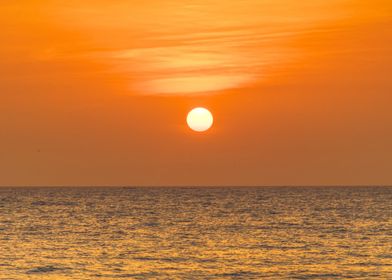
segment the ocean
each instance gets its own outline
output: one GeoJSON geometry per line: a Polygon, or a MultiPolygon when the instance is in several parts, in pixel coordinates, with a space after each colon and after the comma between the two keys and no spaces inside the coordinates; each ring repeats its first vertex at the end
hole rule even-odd
{"type": "Polygon", "coordinates": [[[188,188],[65,188],[0,188],[0,279],[60,279],[263,279],[392,279],[392,187],[332,187],[188,188]]]}

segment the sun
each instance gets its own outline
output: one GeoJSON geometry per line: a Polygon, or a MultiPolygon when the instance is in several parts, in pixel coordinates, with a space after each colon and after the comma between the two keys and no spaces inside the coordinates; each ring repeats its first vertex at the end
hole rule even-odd
{"type": "Polygon", "coordinates": [[[187,118],[187,123],[189,127],[193,130],[197,132],[202,132],[206,131],[212,127],[213,123],[213,117],[210,111],[205,108],[199,107],[193,109],[188,113],[187,118]]]}

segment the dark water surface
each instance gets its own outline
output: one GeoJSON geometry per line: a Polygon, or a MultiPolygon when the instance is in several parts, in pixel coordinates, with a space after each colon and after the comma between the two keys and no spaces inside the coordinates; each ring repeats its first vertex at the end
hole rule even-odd
{"type": "Polygon", "coordinates": [[[6,188],[0,189],[0,279],[216,279],[392,279],[392,188],[380,187],[356,188],[316,188],[6,188]]]}

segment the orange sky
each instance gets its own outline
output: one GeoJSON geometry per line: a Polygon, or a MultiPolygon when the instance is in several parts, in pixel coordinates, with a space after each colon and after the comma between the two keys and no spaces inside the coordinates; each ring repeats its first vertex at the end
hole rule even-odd
{"type": "Polygon", "coordinates": [[[107,0],[19,0],[2,2],[0,8],[0,185],[341,185],[392,184],[392,2],[388,0],[250,0],[238,1],[224,0],[158,0],[154,1],[124,0],[111,1],[107,0]],[[185,121],[187,111],[198,106],[206,106],[216,117],[213,129],[202,135],[189,130],[185,121]]]}

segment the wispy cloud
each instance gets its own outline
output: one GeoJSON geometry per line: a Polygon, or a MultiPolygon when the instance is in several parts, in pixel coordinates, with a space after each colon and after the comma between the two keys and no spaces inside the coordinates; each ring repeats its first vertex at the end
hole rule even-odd
{"type": "Polygon", "coordinates": [[[94,5],[70,1],[66,9],[62,9],[62,17],[67,19],[66,23],[84,33],[99,48],[83,53],[94,60],[103,62],[114,72],[120,72],[129,78],[129,90],[134,93],[149,94],[201,94],[246,86],[263,80],[274,74],[273,68],[296,61],[307,54],[291,47],[291,43],[306,33],[331,31],[330,25],[350,16],[351,0],[313,1],[308,0],[299,2],[291,0],[277,1],[268,0],[226,1],[211,0],[193,1],[170,0],[147,3],[136,1],[94,2],[94,5]]]}

